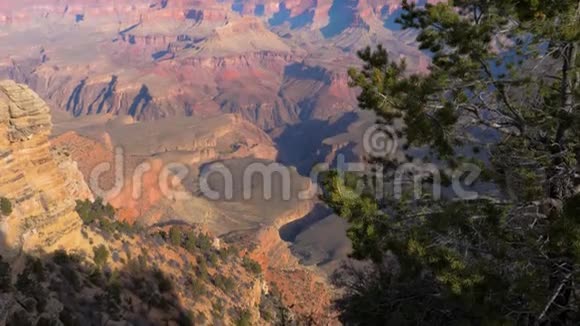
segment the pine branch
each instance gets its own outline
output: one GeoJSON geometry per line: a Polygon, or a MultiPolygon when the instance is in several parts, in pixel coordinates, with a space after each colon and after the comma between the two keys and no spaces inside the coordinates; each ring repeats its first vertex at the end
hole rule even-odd
{"type": "Polygon", "coordinates": [[[560,284],[548,302],[545,306],[541,314],[539,315],[537,324],[539,325],[540,322],[543,321],[550,307],[552,306],[565,285],[570,279],[572,275],[572,273],[568,273],[561,282],[560,284]]]}

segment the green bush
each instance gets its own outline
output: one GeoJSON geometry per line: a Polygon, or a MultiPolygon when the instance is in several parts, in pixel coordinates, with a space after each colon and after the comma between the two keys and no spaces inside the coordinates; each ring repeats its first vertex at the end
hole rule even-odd
{"type": "Polygon", "coordinates": [[[262,269],[260,264],[248,257],[244,257],[243,260],[242,265],[246,270],[255,274],[258,275],[262,273],[262,269]]]}
{"type": "Polygon", "coordinates": [[[197,246],[203,251],[207,251],[211,249],[212,247],[212,241],[210,236],[204,234],[200,234],[197,238],[197,246]]]}
{"type": "Polygon", "coordinates": [[[234,246],[230,245],[229,247],[220,249],[218,253],[220,257],[223,261],[227,261],[229,257],[233,256],[237,256],[239,253],[238,249],[234,246]]]}
{"type": "Polygon", "coordinates": [[[232,292],[235,288],[236,284],[232,277],[226,277],[222,275],[219,274],[215,276],[214,281],[214,285],[222,290],[223,292],[228,293],[232,292]]]}
{"type": "Polygon", "coordinates": [[[79,200],[76,201],[76,210],[79,215],[85,224],[90,224],[97,220],[103,219],[104,217],[113,218],[115,215],[115,211],[113,207],[109,204],[104,204],[102,198],[98,197],[93,203],[88,199],[83,201],[79,200]]]}
{"type": "Polygon", "coordinates": [[[217,267],[218,263],[218,255],[215,253],[212,252],[208,254],[207,259],[212,267],[217,267]]]}
{"type": "Polygon", "coordinates": [[[136,233],[139,229],[139,228],[124,221],[119,221],[115,219],[115,209],[109,204],[104,204],[102,198],[98,198],[93,202],[86,200],[76,200],[76,210],[85,225],[89,225],[97,223],[102,232],[113,234],[116,231],[130,235],[136,233]]]}
{"type": "Polygon", "coordinates": [[[238,326],[251,326],[252,315],[250,311],[248,310],[245,310],[241,311],[239,316],[235,322],[235,325],[238,326]]]}
{"type": "Polygon", "coordinates": [[[198,256],[197,259],[196,273],[197,277],[198,277],[204,280],[207,280],[209,275],[208,273],[207,264],[204,257],[202,256],[198,256]]]}
{"type": "Polygon", "coordinates": [[[169,231],[169,235],[170,243],[175,246],[180,246],[182,242],[182,234],[181,230],[177,227],[171,227],[169,231]]]}
{"type": "Polygon", "coordinates": [[[194,252],[197,245],[197,238],[194,230],[190,231],[185,242],[185,248],[188,252],[192,253],[194,252]]]}
{"type": "Polygon", "coordinates": [[[97,266],[103,267],[106,263],[109,256],[109,253],[105,245],[101,245],[93,248],[94,256],[94,261],[97,266]]]}
{"type": "Polygon", "coordinates": [[[2,215],[7,216],[11,215],[12,211],[13,211],[12,204],[9,199],[5,198],[6,197],[1,197],[0,200],[0,211],[2,215]]]}
{"type": "Polygon", "coordinates": [[[193,278],[191,281],[191,289],[192,293],[196,298],[199,297],[205,296],[207,292],[205,284],[201,279],[197,278],[193,278]]]}

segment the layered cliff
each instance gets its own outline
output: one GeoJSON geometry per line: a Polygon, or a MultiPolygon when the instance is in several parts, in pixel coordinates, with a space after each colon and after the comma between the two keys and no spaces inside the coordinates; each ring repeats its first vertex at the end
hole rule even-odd
{"type": "MultiPolygon", "coordinates": [[[[215,0],[206,1],[194,0],[163,0],[146,2],[135,0],[109,1],[89,0],[25,0],[22,1],[0,4],[0,23],[11,24],[21,22],[28,22],[37,17],[49,18],[50,16],[75,18],[80,21],[115,14],[125,18],[132,17],[146,21],[155,19],[207,21],[212,22],[225,20],[236,14],[263,16],[269,18],[282,14],[291,19],[312,11],[316,21],[319,25],[327,22],[331,6],[344,7],[351,6],[361,12],[372,12],[376,14],[383,12],[392,13],[401,7],[402,0],[361,0],[356,2],[324,0],[250,0],[246,1],[230,0],[221,1],[215,0]],[[81,14],[85,17],[75,17],[81,14]]],[[[444,0],[417,0],[420,4],[428,2],[435,3],[444,0]]]]}
{"type": "MultiPolygon", "coordinates": [[[[67,170],[74,175],[74,166],[59,166],[52,153],[48,139],[51,131],[51,119],[47,105],[33,92],[26,86],[9,81],[1,81],[0,89],[0,196],[9,199],[13,206],[13,212],[8,216],[2,216],[0,220],[0,235],[2,242],[0,249],[7,256],[13,255],[23,249],[32,250],[39,248],[46,249],[56,245],[61,239],[70,235],[80,229],[81,221],[75,210],[75,198],[68,190],[72,189],[63,172],[67,170]]],[[[83,182],[81,177],[79,182],[83,182]]]]}
{"type": "Polygon", "coordinates": [[[356,107],[355,92],[347,87],[346,68],[361,63],[353,52],[365,46],[381,43],[396,57],[405,57],[412,68],[425,69],[428,61],[412,44],[414,35],[391,30],[389,25],[400,6],[399,1],[387,0],[334,1],[330,0],[251,1],[202,1],[190,0],[148,1],[127,0],[115,1],[45,0],[25,1],[0,4],[0,39],[5,46],[0,48],[0,78],[8,78],[27,84],[51,104],[54,109],[67,111],[77,116],[104,114],[130,115],[139,120],[157,120],[169,117],[199,116],[205,117],[223,113],[235,112],[266,130],[311,119],[324,119],[356,107]],[[318,83],[316,71],[308,70],[296,77],[291,74],[294,66],[305,65],[324,71],[331,84],[318,83]]]}

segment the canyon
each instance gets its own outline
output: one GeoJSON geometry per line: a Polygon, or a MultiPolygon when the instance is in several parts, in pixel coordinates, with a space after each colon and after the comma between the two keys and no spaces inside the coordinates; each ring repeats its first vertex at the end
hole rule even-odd
{"type": "Polygon", "coordinates": [[[0,51],[0,76],[28,84],[58,110],[66,111],[76,116],[109,113],[130,115],[139,120],[152,120],[173,116],[211,116],[222,112],[237,113],[266,130],[311,119],[325,119],[352,109],[356,106],[355,93],[348,88],[347,67],[358,64],[354,51],[366,46],[381,43],[389,48],[393,56],[405,58],[415,70],[425,69],[429,60],[413,46],[413,35],[406,32],[394,31],[384,27],[384,17],[397,10],[396,1],[291,1],[249,1],[168,1],[146,3],[142,1],[90,2],[33,1],[34,4],[3,5],[0,9],[0,36],[5,46],[0,51]]]}
{"type": "MultiPolygon", "coordinates": [[[[241,248],[241,255],[257,261],[263,272],[258,278],[241,271],[238,257],[223,268],[227,275],[240,274],[246,287],[237,294],[250,298],[241,302],[212,288],[211,293],[236,309],[250,309],[256,324],[270,324],[255,307],[272,287],[279,294],[280,304],[320,325],[337,324],[331,305],[337,293],[327,277],[349,258],[350,244],[346,236],[347,224],[320,204],[316,194],[305,198],[300,195],[317,183],[308,175],[316,163],[335,164],[339,156],[358,163],[367,155],[361,145],[364,132],[376,117],[357,109],[357,91],[349,87],[348,68],[360,65],[356,50],[383,43],[391,57],[404,59],[412,72],[426,72],[430,58],[416,47],[414,32],[393,27],[402,6],[398,0],[158,0],[85,1],[81,0],[25,0],[0,4],[0,79],[14,80],[0,83],[0,194],[15,203],[15,212],[0,223],[9,258],[39,250],[74,249],[90,253],[94,244],[108,243],[112,251],[125,252],[120,246],[144,246],[156,256],[170,256],[181,265],[195,265],[196,257],[166,245],[154,249],[157,237],[176,225],[202,230],[213,236],[217,242],[241,248]],[[146,236],[113,241],[86,228],[75,210],[75,200],[101,198],[116,209],[115,220],[146,229],[146,236]],[[269,185],[264,176],[246,181],[246,172],[258,166],[261,172],[273,171],[269,185]],[[203,174],[216,168],[230,172],[233,184],[230,190],[221,173],[203,174]],[[81,232],[88,232],[92,245],[81,232]]],[[[206,302],[197,308],[195,301],[181,293],[178,301],[211,315],[211,308],[206,302]]],[[[162,267],[177,282],[187,276],[163,259],[162,267]]],[[[131,253],[120,256],[130,262],[131,253]]]]}
{"type": "MultiPolygon", "coordinates": [[[[277,229],[272,229],[275,236],[257,236],[251,240],[264,238],[260,250],[245,254],[237,249],[242,243],[223,243],[201,223],[173,226],[150,226],[145,229],[134,229],[128,224],[104,224],[106,217],[100,217],[99,225],[89,222],[79,209],[79,203],[85,200],[93,205],[99,205],[85,181],[78,163],[71,158],[83,156],[68,150],[82,147],[78,142],[91,142],[72,132],[63,134],[67,141],[50,139],[52,128],[50,111],[46,103],[26,86],[12,81],[0,81],[0,139],[1,159],[0,197],[11,203],[11,210],[0,212],[0,263],[3,273],[7,272],[6,261],[16,274],[7,277],[17,279],[13,288],[3,282],[0,291],[0,323],[4,325],[42,325],[47,322],[79,325],[120,323],[146,325],[196,323],[229,325],[244,320],[253,324],[268,324],[290,300],[270,293],[269,286],[276,286],[275,279],[284,276],[302,278],[300,293],[311,293],[322,300],[330,300],[321,278],[314,273],[302,270],[287,249],[277,238],[277,229]],[[263,263],[269,269],[262,275],[259,268],[248,268],[248,257],[270,257],[274,249],[288,260],[279,265],[263,263]],[[117,282],[119,299],[111,299],[108,282],[117,282]],[[104,262],[97,259],[97,247],[107,253],[104,262]],[[180,239],[165,236],[179,231],[180,239]],[[194,246],[184,243],[196,238],[194,246]],[[295,266],[296,271],[289,270],[289,266],[295,266]],[[100,264],[106,264],[106,268],[100,269],[100,264]],[[314,283],[316,288],[308,289],[314,283]]],[[[301,306],[292,310],[296,314],[295,320],[300,320],[302,315],[328,321],[329,312],[323,310],[330,302],[320,301],[317,306],[301,306]]]]}

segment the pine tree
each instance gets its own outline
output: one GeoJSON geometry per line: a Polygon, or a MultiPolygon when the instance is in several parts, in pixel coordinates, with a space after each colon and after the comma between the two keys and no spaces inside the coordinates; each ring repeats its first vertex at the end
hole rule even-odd
{"type": "MultiPolygon", "coordinates": [[[[369,160],[384,171],[379,180],[372,171],[347,182],[337,173],[331,173],[325,181],[324,200],[351,224],[347,234],[353,242],[353,258],[374,262],[372,272],[346,268],[338,283],[347,287],[346,295],[338,303],[343,321],[350,324],[427,325],[576,325],[580,323],[578,292],[580,253],[580,188],[579,184],[580,124],[580,2],[576,0],[543,1],[533,0],[456,0],[448,3],[420,6],[404,2],[400,22],[405,29],[417,29],[419,47],[433,57],[428,73],[410,74],[404,61],[392,60],[384,47],[366,48],[358,53],[364,64],[361,69],[350,68],[351,85],[360,89],[359,107],[376,112],[379,126],[403,125],[399,133],[409,150],[404,161],[371,156],[369,160]],[[440,170],[442,184],[459,179],[457,172],[464,165],[484,171],[471,189],[479,190],[479,196],[445,195],[440,199],[424,191],[417,196],[407,186],[399,198],[377,198],[376,191],[380,184],[395,184],[400,180],[395,172],[402,162],[421,166],[417,161],[434,163],[440,170]],[[361,180],[366,182],[362,192],[355,187],[361,180]],[[482,193],[483,185],[492,190],[482,193]]],[[[430,176],[420,186],[421,191],[430,188],[435,180],[430,176]]]]}
{"type": "Polygon", "coordinates": [[[96,265],[100,267],[104,267],[106,264],[109,257],[109,252],[106,246],[102,244],[101,245],[97,247],[93,247],[94,257],[94,261],[96,265]]]}
{"type": "Polygon", "coordinates": [[[175,226],[174,226],[170,228],[169,233],[169,238],[172,245],[176,246],[180,246],[182,242],[182,233],[181,229],[175,226]]]}

